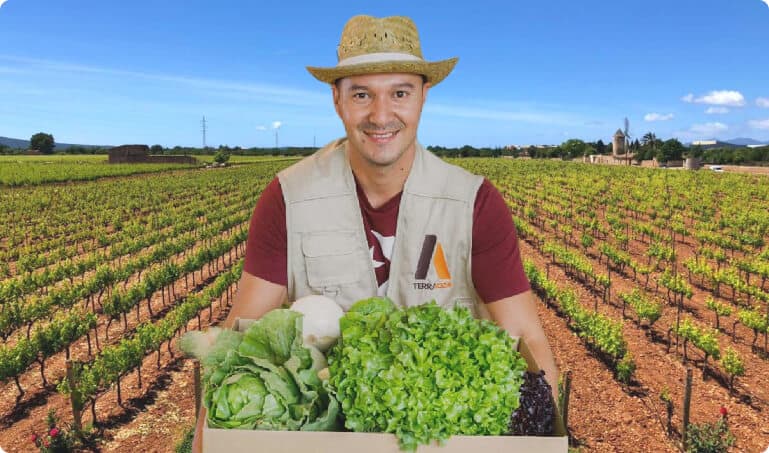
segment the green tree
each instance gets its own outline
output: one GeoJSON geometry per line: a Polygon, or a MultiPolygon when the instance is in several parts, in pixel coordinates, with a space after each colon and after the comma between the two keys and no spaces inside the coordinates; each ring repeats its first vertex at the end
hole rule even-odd
{"type": "Polygon", "coordinates": [[[579,139],[569,139],[560,145],[561,153],[561,158],[572,158],[584,156],[586,151],[589,147],[585,142],[579,139]]]}
{"type": "Polygon", "coordinates": [[[644,146],[648,146],[654,149],[660,144],[660,140],[657,137],[653,132],[647,132],[647,133],[643,135],[641,141],[644,146]]]}
{"type": "Polygon", "coordinates": [[[647,160],[652,158],[656,155],[658,150],[662,143],[653,132],[648,132],[642,136],[641,141],[642,146],[640,147],[639,151],[636,156],[636,160],[640,161],[643,160],[647,160]]]}
{"type": "Polygon", "coordinates": [[[594,147],[596,151],[597,154],[605,154],[607,149],[606,145],[604,143],[600,138],[596,143],[595,141],[594,147]]]}
{"type": "Polygon", "coordinates": [[[55,147],[55,143],[53,135],[41,132],[36,134],[32,135],[30,142],[30,148],[35,149],[39,151],[44,154],[52,154],[55,147]]]}
{"type": "Polygon", "coordinates": [[[64,153],[69,154],[90,154],[89,150],[85,146],[79,145],[68,146],[64,151],[64,153]]]}
{"type": "Polygon", "coordinates": [[[231,155],[227,152],[222,150],[220,150],[215,153],[214,158],[214,162],[221,164],[227,163],[231,155]]]}
{"type": "Polygon", "coordinates": [[[687,150],[681,142],[674,138],[668,140],[663,143],[657,155],[659,160],[663,162],[674,160],[681,160],[683,153],[687,150]]]}
{"type": "Polygon", "coordinates": [[[162,145],[157,144],[150,146],[150,154],[154,154],[155,155],[164,153],[164,149],[162,145]]]}
{"type": "Polygon", "coordinates": [[[694,145],[689,148],[684,154],[684,156],[688,157],[699,158],[703,156],[704,152],[703,148],[699,145],[694,145]]]}

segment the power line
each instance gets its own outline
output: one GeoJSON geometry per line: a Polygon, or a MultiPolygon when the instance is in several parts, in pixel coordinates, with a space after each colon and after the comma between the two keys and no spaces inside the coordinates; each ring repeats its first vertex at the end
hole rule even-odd
{"type": "Polygon", "coordinates": [[[204,115],[201,122],[202,134],[202,139],[203,149],[207,149],[206,138],[206,120],[204,115]]]}

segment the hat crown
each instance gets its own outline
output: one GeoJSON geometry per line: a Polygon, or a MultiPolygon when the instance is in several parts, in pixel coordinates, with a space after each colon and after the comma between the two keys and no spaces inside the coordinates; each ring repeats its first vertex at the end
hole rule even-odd
{"type": "Polygon", "coordinates": [[[394,16],[382,18],[377,18],[366,15],[357,15],[348,21],[343,30],[337,52],[339,61],[349,58],[374,53],[403,53],[413,55],[423,60],[418,33],[415,24],[410,18],[402,16],[394,16]]]}

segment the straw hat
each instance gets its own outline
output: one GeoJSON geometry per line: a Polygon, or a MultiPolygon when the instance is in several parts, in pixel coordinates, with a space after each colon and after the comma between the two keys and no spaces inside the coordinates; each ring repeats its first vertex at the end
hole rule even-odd
{"type": "Polygon", "coordinates": [[[458,60],[457,57],[434,62],[429,62],[423,59],[418,33],[414,23],[409,17],[395,16],[380,18],[364,15],[358,15],[350,19],[344,27],[338,48],[338,62],[336,66],[328,68],[307,66],[308,71],[319,80],[328,83],[332,83],[341,78],[355,75],[402,72],[424,75],[429,83],[436,85],[450,73],[458,60]]]}

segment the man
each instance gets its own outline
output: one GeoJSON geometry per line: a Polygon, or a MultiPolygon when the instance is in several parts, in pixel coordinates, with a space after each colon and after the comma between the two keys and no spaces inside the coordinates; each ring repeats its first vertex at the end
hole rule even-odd
{"type": "Polygon", "coordinates": [[[224,326],[231,326],[236,318],[256,318],[288,301],[310,294],[324,294],[336,300],[345,310],[357,300],[377,295],[387,296],[401,306],[420,304],[434,299],[444,308],[458,304],[469,308],[478,316],[488,317],[510,333],[524,338],[556,394],[557,368],[539,321],[532,293],[522,267],[514,225],[504,200],[488,180],[442,161],[423,148],[416,140],[418,124],[428,91],[449,75],[458,58],[429,63],[423,59],[416,27],[409,18],[357,16],[347,22],[338,47],[338,65],[331,68],[307,67],[314,77],[330,85],[335,108],[346,129],[346,136],[278,174],[263,192],[251,220],[244,270],[235,300],[224,326]]]}

